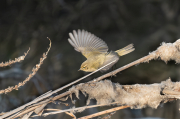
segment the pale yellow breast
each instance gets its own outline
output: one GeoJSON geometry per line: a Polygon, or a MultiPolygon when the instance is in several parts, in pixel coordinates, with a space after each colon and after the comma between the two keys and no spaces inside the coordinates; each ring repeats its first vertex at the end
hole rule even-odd
{"type": "Polygon", "coordinates": [[[105,53],[101,53],[103,54],[99,54],[92,57],[90,57],[86,60],[88,60],[89,63],[90,61],[91,66],[89,67],[94,67],[96,69],[100,68],[103,64],[106,56],[105,53]]]}

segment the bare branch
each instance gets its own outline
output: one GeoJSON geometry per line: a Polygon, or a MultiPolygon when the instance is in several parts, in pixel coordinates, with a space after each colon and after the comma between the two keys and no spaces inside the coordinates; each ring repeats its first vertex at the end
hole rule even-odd
{"type": "MultiPolygon", "coordinates": [[[[45,113],[41,116],[46,116],[50,115],[57,114],[65,112],[75,111],[79,111],[80,109],[80,111],[90,108],[98,107],[103,106],[108,106],[106,105],[108,104],[104,104],[100,105],[96,105],[86,106],[70,109],[62,110],[53,112],[45,113]]],[[[114,103],[113,103],[107,105],[115,104],[117,103],[115,101],[114,103]]],[[[36,117],[40,115],[35,115],[31,117],[36,117]]]]}
{"type": "Polygon", "coordinates": [[[14,59],[16,60],[9,60],[8,62],[2,63],[4,62],[0,63],[0,67],[3,67],[8,66],[17,62],[23,61],[28,53],[30,49],[29,47],[29,50],[25,53],[24,54],[24,55],[17,58],[14,59]]]}
{"type": "Polygon", "coordinates": [[[119,106],[121,107],[117,107],[103,111],[90,115],[79,118],[77,119],[87,119],[99,116],[104,114],[113,112],[119,110],[124,109],[129,107],[131,106],[119,106]]]}
{"type": "MultiPolygon", "coordinates": [[[[62,111],[59,109],[44,109],[47,111],[62,111]]],[[[74,118],[76,118],[74,114],[73,113],[65,112],[67,114],[74,118]]],[[[34,114],[34,116],[35,116],[35,115],[34,114]]],[[[33,117],[33,116],[32,115],[32,117],[33,117]]]]}
{"type": "MultiPolygon", "coordinates": [[[[49,47],[46,53],[43,54],[43,58],[40,58],[40,62],[37,64],[36,64],[35,68],[32,69],[32,73],[30,74],[29,75],[24,81],[19,83],[19,84],[14,86],[13,88],[13,86],[3,90],[0,90],[0,94],[5,93],[11,92],[13,90],[18,90],[18,88],[26,84],[36,73],[39,69],[40,67],[43,63],[43,62],[46,58],[49,51],[51,47],[51,40],[48,38],[50,42],[49,47]]],[[[4,114],[5,115],[0,116],[0,119],[3,118],[4,118],[13,114],[14,113],[15,113],[25,108],[27,106],[25,105],[23,106],[22,106],[19,108],[4,114]]],[[[33,101],[32,102],[27,104],[28,105],[29,104],[30,105],[33,101]]],[[[38,101],[38,100],[39,99],[35,100],[38,101]]]]}
{"type": "MultiPolygon", "coordinates": [[[[32,73],[30,73],[28,77],[22,82],[21,82],[14,86],[9,87],[3,90],[0,90],[0,94],[6,93],[4,94],[11,92],[13,90],[18,90],[18,88],[26,84],[36,73],[39,69],[40,67],[43,63],[43,62],[46,58],[49,51],[51,47],[51,40],[49,46],[49,47],[47,52],[43,54],[43,58],[40,58],[40,60],[39,64],[36,64],[35,68],[32,69],[32,73]]],[[[25,56],[21,56],[20,60],[21,59],[25,59],[23,58],[25,57],[27,53],[26,52],[25,56]]]]}

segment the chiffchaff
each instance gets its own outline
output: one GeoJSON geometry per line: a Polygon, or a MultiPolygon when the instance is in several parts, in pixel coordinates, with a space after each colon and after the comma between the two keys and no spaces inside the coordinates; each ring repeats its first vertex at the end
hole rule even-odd
{"type": "Polygon", "coordinates": [[[70,44],[74,47],[76,51],[81,52],[87,59],[87,60],[83,62],[79,70],[81,70],[87,72],[92,72],[105,65],[113,61],[116,61],[114,62],[108,66],[102,69],[101,71],[105,71],[112,67],[119,59],[119,57],[127,54],[135,50],[133,47],[133,44],[131,44],[121,49],[120,50],[107,52],[108,51],[108,47],[106,43],[102,40],[94,35],[86,31],[82,30],[83,31],[79,30],[77,32],[74,30],[73,29],[73,33],[69,33],[70,38],[68,40],[70,44]]]}

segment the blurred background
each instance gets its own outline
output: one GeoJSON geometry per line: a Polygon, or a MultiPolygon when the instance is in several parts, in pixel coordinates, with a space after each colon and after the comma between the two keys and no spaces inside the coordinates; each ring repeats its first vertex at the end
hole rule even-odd
{"type": "MultiPolygon", "coordinates": [[[[133,43],[136,50],[128,55],[121,57],[115,68],[120,67],[129,63],[146,55],[150,52],[155,50],[163,42],[175,42],[180,36],[180,0],[94,0],[13,0],[0,0],[0,61],[3,62],[13,59],[20,56],[30,48],[31,49],[24,61],[14,64],[9,67],[4,67],[0,69],[0,89],[4,89],[9,86],[13,86],[24,80],[38,62],[43,53],[46,52],[50,42],[46,39],[47,35],[52,40],[52,46],[47,58],[36,75],[24,86],[17,91],[12,91],[11,93],[0,95],[0,112],[5,112],[18,107],[32,100],[38,96],[50,90],[54,90],[79,78],[87,74],[83,72],[77,71],[79,69],[80,65],[85,59],[80,53],[76,52],[68,42],[68,33],[78,29],[84,29],[94,34],[104,40],[108,45],[110,50],[117,50],[131,43],[133,43]]],[[[147,84],[158,83],[171,77],[172,81],[179,81],[180,77],[180,67],[173,61],[171,61],[166,64],[162,61],[155,60],[148,63],[140,64],[119,73],[115,77],[107,78],[113,81],[111,82],[119,83],[123,85],[130,84],[147,84]]],[[[112,117],[112,119],[126,119],[146,117],[156,117],[170,119],[179,119],[179,101],[163,104],[157,109],[146,108],[139,110],[124,109],[116,112],[112,117]]],[[[110,108],[111,107],[101,107],[87,110],[81,113],[77,113],[76,116],[79,117],[87,115],[110,108]]],[[[57,115],[35,118],[38,119],[57,119],[62,118],[67,119],[71,119],[71,117],[65,114],[57,114],[57,115]]],[[[48,108],[63,109],[72,107],[73,105],[68,106],[56,104],[51,104],[46,107],[48,108]]],[[[84,106],[86,102],[86,98],[81,94],[80,99],[76,101],[76,107],[80,106],[84,106]]],[[[86,82],[96,77],[103,75],[103,73],[99,72],[84,80],[83,82],[86,82]]],[[[95,100],[91,100],[91,104],[96,104],[95,100]]],[[[67,103],[71,103],[69,99],[67,103]]]]}

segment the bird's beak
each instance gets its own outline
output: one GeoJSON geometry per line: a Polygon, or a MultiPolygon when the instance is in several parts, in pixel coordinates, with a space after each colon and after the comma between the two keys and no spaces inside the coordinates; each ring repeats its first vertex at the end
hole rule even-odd
{"type": "Polygon", "coordinates": [[[81,71],[81,69],[80,69],[77,71],[81,71]]]}

